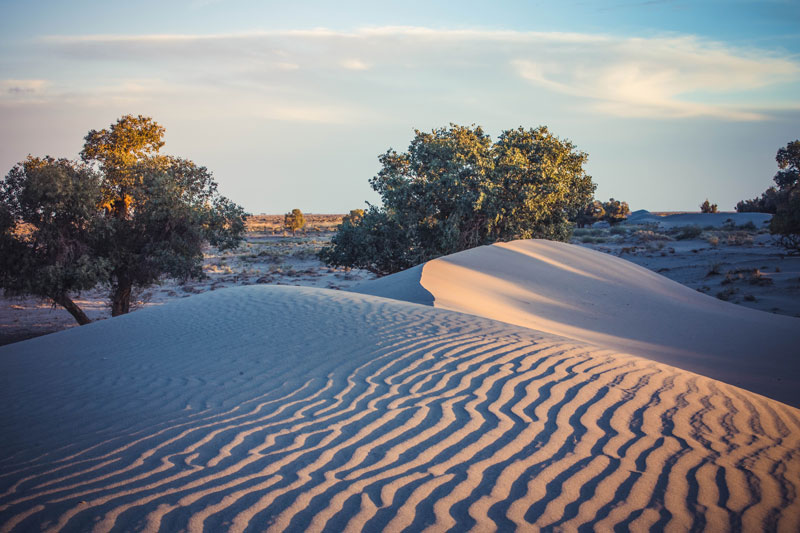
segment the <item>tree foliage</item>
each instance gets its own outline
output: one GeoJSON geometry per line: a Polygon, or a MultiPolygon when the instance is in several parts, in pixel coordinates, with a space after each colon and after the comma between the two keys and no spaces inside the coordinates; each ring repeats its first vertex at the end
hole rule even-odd
{"type": "Polygon", "coordinates": [[[350,210],[349,214],[343,217],[343,223],[348,222],[354,224],[358,223],[365,215],[365,210],[361,209],[350,210]]]}
{"type": "Polygon", "coordinates": [[[603,203],[598,200],[594,200],[585,207],[578,215],[575,221],[578,226],[581,227],[589,226],[597,222],[604,220],[606,212],[603,203]]]}
{"type": "Polygon", "coordinates": [[[716,204],[711,204],[708,199],[704,199],[706,200],[700,205],[701,213],[717,213],[718,211],[718,205],[716,204]]]}
{"type": "Polygon", "coordinates": [[[92,287],[109,274],[109,264],[106,259],[97,256],[93,247],[101,224],[94,208],[101,200],[100,176],[88,167],[63,159],[30,157],[13,167],[0,186],[0,285],[7,295],[19,296],[28,294],[48,299],[68,310],[79,324],[89,323],[88,317],[71,299],[70,295],[92,287]]]}
{"type": "Polygon", "coordinates": [[[776,210],[770,223],[770,232],[781,236],[781,242],[785,247],[794,252],[800,252],[800,139],[788,143],[786,147],[779,149],[776,156],[779,170],[773,178],[777,186],[776,202],[776,210]]]}
{"type": "Polygon", "coordinates": [[[744,200],[737,203],[736,208],[736,212],[754,212],[775,214],[777,209],[777,205],[779,193],[777,189],[773,186],[768,188],[761,196],[750,200],[744,200]]]}
{"type": "Polygon", "coordinates": [[[609,201],[602,204],[605,212],[603,219],[613,225],[623,221],[630,215],[630,209],[627,203],[628,202],[615,200],[614,198],[610,198],[609,201]]]}
{"type": "Polygon", "coordinates": [[[285,214],[284,219],[284,227],[288,230],[292,231],[293,235],[298,229],[302,229],[306,223],[304,215],[300,209],[294,209],[289,213],[285,214]]]}
{"type": "Polygon", "coordinates": [[[46,297],[66,307],[64,296],[102,283],[109,284],[112,316],[129,312],[132,288],[148,286],[166,275],[180,279],[202,276],[202,249],[206,241],[223,249],[237,246],[243,237],[245,217],[242,208],[217,193],[217,186],[208,170],[187,160],[158,154],[165,130],[150,118],[125,116],[107,129],[89,132],[81,155],[83,163],[60,160],[31,158],[13,168],[2,184],[2,250],[5,260],[1,263],[3,288],[21,294],[31,294],[46,297]],[[56,273],[49,277],[42,275],[44,271],[56,273]]]}
{"type": "Polygon", "coordinates": [[[391,149],[379,157],[382,169],[369,182],[382,199],[382,207],[369,206],[362,218],[351,217],[343,221],[330,246],[323,249],[320,256],[327,264],[364,268],[380,274],[395,272],[437,257],[493,242],[524,238],[543,238],[567,240],[571,232],[571,222],[591,201],[595,186],[583,169],[587,156],[569,142],[558,139],[545,128],[505,130],[494,143],[481,127],[452,125],[448,128],[436,129],[429,133],[416,130],[407,152],[399,153],[391,149]]]}

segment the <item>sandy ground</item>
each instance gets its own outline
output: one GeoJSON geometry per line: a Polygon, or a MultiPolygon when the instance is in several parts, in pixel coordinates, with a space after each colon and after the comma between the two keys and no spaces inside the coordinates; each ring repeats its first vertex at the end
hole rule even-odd
{"type": "Polygon", "coordinates": [[[544,240],[526,240],[484,246],[432,260],[412,271],[363,283],[352,289],[360,293],[404,299],[445,309],[493,319],[621,352],[633,354],[729,383],[800,408],[800,362],[797,357],[797,347],[800,343],[800,319],[756,311],[708,296],[620,258],[574,245],[544,240]],[[417,295],[424,290],[430,297],[425,302],[417,295]]]}
{"type": "MultiPolygon", "coordinates": [[[[363,273],[325,270],[309,256],[324,240],[324,232],[290,239],[267,228],[253,231],[243,249],[221,256],[210,250],[205,264],[210,280],[185,286],[161,285],[137,312],[0,347],[0,532],[55,531],[430,531],[799,531],[800,523],[800,364],[796,357],[800,328],[791,303],[772,291],[794,293],[795,259],[784,257],[762,230],[711,227],[697,231],[651,225],[579,231],[576,244],[526,240],[488,246],[437,259],[396,275],[370,281],[363,273]],[[733,302],[764,305],[785,314],[762,312],[733,302]],[[680,276],[682,285],[660,274],[680,276]]],[[[50,311],[7,309],[21,317],[50,311]]]]}
{"type": "MultiPolygon", "coordinates": [[[[373,296],[318,288],[259,285],[213,291],[0,349],[0,531],[327,531],[694,530],[797,531],[800,526],[800,410],[759,395],[673,366],[474,315],[373,296]]],[[[533,260],[528,271],[534,278],[542,262],[533,260]]],[[[652,324],[678,336],[669,324],[652,324]]],[[[601,268],[583,272],[601,277],[601,268]]]]}
{"type": "Polygon", "coordinates": [[[623,225],[610,229],[576,229],[572,242],[596,250],[614,255],[649,269],[677,282],[714,297],[753,309],[800,318],[800,255],[790,255],[766,230],[709,228],[695,225],[697,236],[683,228],[661,228],[650,225],[623,225]]]}

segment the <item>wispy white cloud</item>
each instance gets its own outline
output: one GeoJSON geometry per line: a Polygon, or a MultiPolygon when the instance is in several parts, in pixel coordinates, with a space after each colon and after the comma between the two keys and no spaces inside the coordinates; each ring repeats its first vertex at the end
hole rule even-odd
{"type": "Polygon", "coordinates": [[[351,58],[343,60],[340,64],[344,68],[350,70],[367,70],[371,67],[359,59],[351,58]]]}
{"type": "Polygon", "coordinates": [[[725,49],[721,45],[685,38],[619,39],[604,47],[594,47],[581,55],[555,48],[547,58],[513,60],[512,64],[521,76],[532,83],[550,90],[592,101],[596,110],[616,115],[673,118],[708,116],[737,120],[755,120],[763,118],[761,114],[714,103],[714,97],[725,93],[753,91],[773,85],[795,81],[800,77],[800,65],[790,59],[775,57],[769,54],[725,49]]]}
{"type": "Polygon", "coordinates": [[[526,87],[573,99],[571,104],[601,114],[658,118],[712,117],[733,120],[757,120],[765,117],[758,110],[782,105],[796,108],[797,98],[777,103],[764,90],[800,82],[800,63],[795,58],[759,49],[742,49],[690,36],[662,36],[635,38],[596,34],[475,30],[443,30],[431,28],[386,26],[344,32],[322,28],[303,30],[267,31],[208,35],[52,36],[41,39],[44,46],[84,65],[100,60],[122,69],[131,66],[153,70],[169,85],[180,85],[191,91],[237,88],[236,97],[255,102],[274,95],[289,106],[283,116],[331,121],[360,115],[322,112],[332,107],[364,108],[364,93],[405,86],[437,96],[452,90],[452,81],[457,79],[461,88],[480,88],[484,95],[501,87],[524,96],[526,87]],[[378,85],[353,88],[351,78],[343,70],[365,70],[380,67],[381,75],[360,83],[378,85]]]}

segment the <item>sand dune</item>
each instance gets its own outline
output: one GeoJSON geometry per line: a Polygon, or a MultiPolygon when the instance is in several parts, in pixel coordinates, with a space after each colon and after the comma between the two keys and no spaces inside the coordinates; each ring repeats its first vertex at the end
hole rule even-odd
{"type": "Polygon", "coordinates": [[[645,210],[639,210],[632,213],[623,223],[628,224],[656,224],[665,228],[669,228],[689,226],[710,227],[722,227],[727,225],[742,226],[751,223],[760,229],[770,222],[772,215],[765,213],[753,213],[749,212],[737,213],[724,212],[716,213],[680,213],[663,216],[654,215],[645,210]]]}
{"type": "Polygon", "coordinates": [[[391,297],[402,297],[401,284],[418,285],[429,293],[435,307],[463,312],[494,319],[645,357],[733,384],[800,407],[800,319],[761,312],[734,305],[700,293],[622,259],[574,245],[542,240],[528,240],[485,246],[427,262],[414,277],[403,273],[358,285],[355,290],[362,293],[391,297]]]}
{"type": "Polygon", "coordinates": [[[736,387],[654,361],[485,318],[372,296],[301,287],[254,286],[212,292],[114,319],[0,348],[0,398],[4,407],[0,423],[0,531],[265,531],[492,531],[535,526],[556,529],[728,529],[796,531],[800,528],[800,410],[736,387]]]}

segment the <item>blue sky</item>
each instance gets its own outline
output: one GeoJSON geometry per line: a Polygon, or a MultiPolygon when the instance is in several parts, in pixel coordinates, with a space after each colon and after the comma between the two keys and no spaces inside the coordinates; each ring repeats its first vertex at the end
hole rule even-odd
{"type": "Polygon", "coordinates": [[[390,148],[405,150],[416,128],[426,130],[454,123],[482,125],[494,138],[505,128],[546,126],[590,155],[587,169],[598,186],[597,197],[627,200],[633,209],[694,210],[706,197],[728,210],[740,199],[754,197],[772,183],[777,149],[800,135],[800,1],[729,1],[397,2],[260,2],[249,0],[194,0],[150,2],[0,1],[0,166],[4,172],[28,154],[76,158],[87,130],[105,127],[126,113],[150,115],[167,128],[165,152],[190,158],[214,171],[222,192],[252,212],[282,213],[296,207],[308,212],[343,212],[378,200],[366,181],[378,171],[377,156],[390,148]]]}

